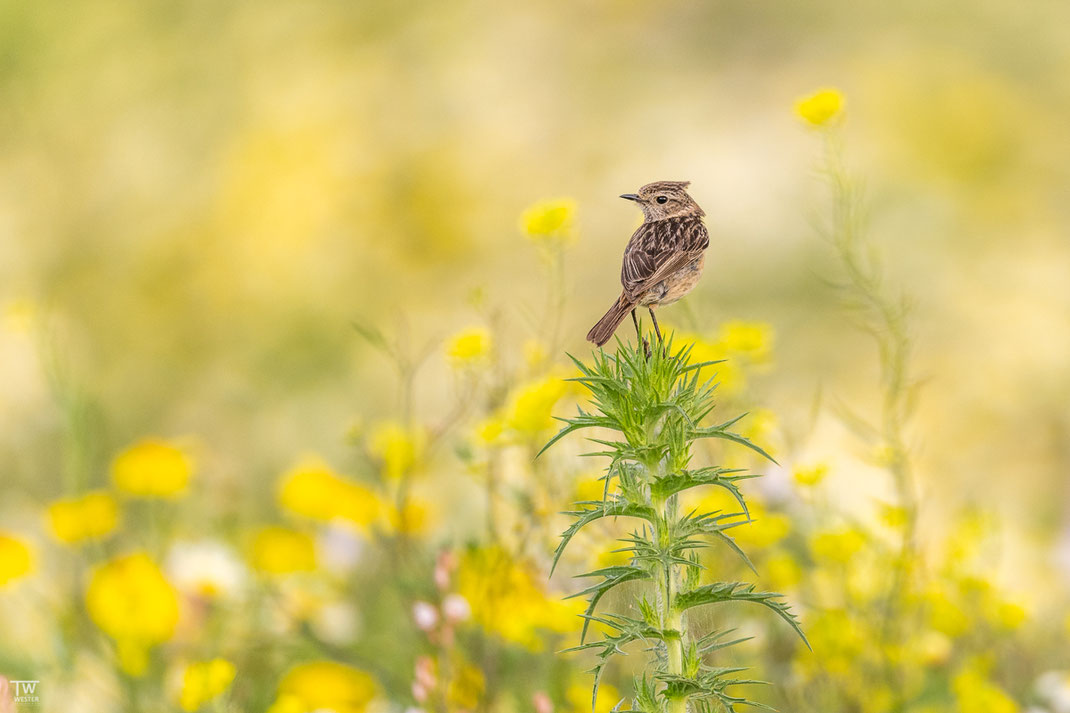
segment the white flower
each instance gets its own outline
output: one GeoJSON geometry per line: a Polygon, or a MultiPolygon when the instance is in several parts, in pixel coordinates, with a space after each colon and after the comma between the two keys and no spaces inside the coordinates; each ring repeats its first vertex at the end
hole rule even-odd
{"type": "Polygon", "coordinates": [[[350,643],[356,639],[360,631],[361,623],[359,614],[355,607],[348,603],[341,601],[325,603],[318,610],[310,623],[313,629],[319,638],[330,643],[341,645],[350,643]]]}
{"type": "Polygon", "coordinates": [[[434,628],[438,621],[438,610],[430,603],[423,601],[417,601],[413,606],[413,618],[418,628],[424,631],[429,631],[434,628]]]}
{"type": "Polygon", "coordinates": [[[340,575],[349,573],[359,564],[365,548],[364,541],[359,533],[353,528],[343,523],[338,522],[331,524],[321,532],[317,540],[317,555],[322,566],[329,572],[340,575]]]}
{"type": "Polygon", "coordinates": [[[1035,689],[1038,696],[1047,703],[1053,713],[1070,713],[1070,672],[1064,671],[1048,671],[1037,678],[1035,685],[1035,689]]]}
{"type": "Polygon", "coordinates": [[[205,540],[197,542],[178,542],[173,545],[166,560],[166,570],[170,579],[178,589],[189,594],[211,599],[223,599],[237,597],[243,592],[247,579],[247,571],[241,560],[233,550],[223,543],[215,540],[205,540]]]}
{"type": "Polygon", "coordinates": [[[462,595],[456,594],[450,594],[444,599],[442,607],[445,618],[451,622],[458,622],[463,621],[469,618],[471,614],[471,609],[469,603],[462,595]]]}

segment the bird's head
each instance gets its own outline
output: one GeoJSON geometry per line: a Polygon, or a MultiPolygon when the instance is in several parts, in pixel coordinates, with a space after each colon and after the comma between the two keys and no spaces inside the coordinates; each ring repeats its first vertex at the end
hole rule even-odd
{"type": "Polygon", "coordinates": [[[689,195],[686,190],[690,183],[686,181],[657,181],[643,186],[638,193],[621,195],[622,198],[636,202],[642,210],[646,221],[650,221],[689,216],[700,217],[705,216],[704,212],[689,195]]]}

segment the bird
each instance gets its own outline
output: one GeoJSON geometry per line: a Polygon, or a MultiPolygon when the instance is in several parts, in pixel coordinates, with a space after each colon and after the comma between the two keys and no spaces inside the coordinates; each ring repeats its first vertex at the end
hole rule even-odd
{"type": "Polygon", "coordinates": [[[621,272],[622,292],[615,303],[587,334],[587,340],[600,347],[610,339],[621,322],[630,312],[639,339],[643,340],[635,310],[645,306],[649,311],[659,343],[663,338],[654,311],[655,307],[676,302],[693,289],[701,276],[709,235],[703,220],[705,213],[686,191],[690,181],[657,181],[641,187],[637,193],[626,193],[619,197],[635,202],[643,212],[644,221],[631,237],[624,251],[621,272]]]}

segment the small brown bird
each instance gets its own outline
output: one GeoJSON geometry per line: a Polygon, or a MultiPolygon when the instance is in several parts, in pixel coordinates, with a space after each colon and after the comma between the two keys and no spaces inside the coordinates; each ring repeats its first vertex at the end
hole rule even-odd
{"type": "Polygon", "coordinates": [[[700,277],[704,263],[704,251],[709,243],[708,231],[702,221],[705,213],[685,191],[690,182],[660,181],[644,185],[637,194],[625,194],[620,197],[638,203],[644,214],[644,221],[631,237],[624,252],[621,276],[623,291],[617,301],[590,331],[586,338],[600,347],[606,343],[626,316],[630,313],[640,338],[638,321],[635,314],[636,307],[648,307],[659,342],[662,338],[653,307],[674,303],[692,290],[700,277]]]}

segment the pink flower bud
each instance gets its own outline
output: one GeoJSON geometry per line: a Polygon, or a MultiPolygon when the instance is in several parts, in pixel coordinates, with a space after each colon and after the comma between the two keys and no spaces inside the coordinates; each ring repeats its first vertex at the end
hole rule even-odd
{"type": "Polygon", "coordinates": [[[462,595],[456,594],[450,594],[444,600],[442,606],[442,610],[446,619],[451,622],[458,622],[466,620],[471,616],[471,609],[469,603],[462,595]]]}
{"type": "Polygon", "coordinates": [[[553,704],[549,695],[543,691],[538,691],[533,696],[533,701],[535,713],[553,713],[553,704]]]}
{"type": "Polygon", "coordinates": [[[413,606],[413,617],[417,627],[421,630],[427,632],[432,630],[437,625],[439,616],[437,608],[433,605],[424,601],[416,601],[413,606]]]}

